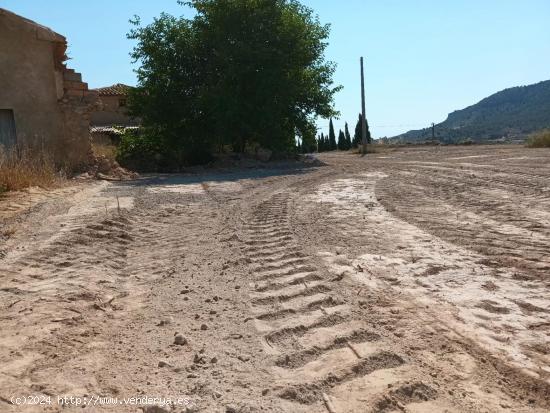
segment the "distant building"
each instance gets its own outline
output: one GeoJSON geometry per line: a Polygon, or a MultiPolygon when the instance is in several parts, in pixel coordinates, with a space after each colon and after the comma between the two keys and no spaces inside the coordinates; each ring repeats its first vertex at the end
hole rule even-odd
{"type": "Polygon", "coordinates": [[[67,43],[65,37],[39,24],[1,8],[0,9],[0,144],[3,151],[10,151],[16,148],[35,148],[52,154],[57,162],[73,168],[82,166],[90,162],[91,150],[89,127],[90,115],[98,101],[97,92],[89,91],[86,83],[82,82],[81,75],[65,66],[67,43]]]}
{"type": "Polygon", "coordinates": [[[99,96],[102,104],[102,108],[91,115],[91,127],[109,127],[116,126],[120,127],[139,126],[139,119],[133,118],[128,115],[127,106],[127,101],[128,93],[131,88],[130,86],[118,83],[111,86],[95,89],[99,96]]]}

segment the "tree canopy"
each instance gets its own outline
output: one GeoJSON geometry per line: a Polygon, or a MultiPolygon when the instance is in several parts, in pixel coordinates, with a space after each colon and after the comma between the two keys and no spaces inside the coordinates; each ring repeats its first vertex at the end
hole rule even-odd
{"type": "Polygon", "coordinates": [[[147,26],[142,26],[138,18],[134,19],[135,26],[127,36],[137,41],[131,57],[139,64],[137,71],[138,86],[131,94],[129,104],[132,114],[141,118],[146,132],[156,144],[162,144],[184,164],[203,159],[203,155],[228,146],[235,151],[242,152],[249,146],[257,145],[277,151],[294,151],[296,137],[309,146],[314,145],[316,129],[314,121],[318,116],[328,118],[337,114],[333,106],[333,96],[341,88],[333,85],[334,63],[325,60],[324,55],[330,26],[321,24],[312,11],[295,0],[194,0],[181,3],[194,9],[196,13],[192,19],[162,14],[147,26]]]}

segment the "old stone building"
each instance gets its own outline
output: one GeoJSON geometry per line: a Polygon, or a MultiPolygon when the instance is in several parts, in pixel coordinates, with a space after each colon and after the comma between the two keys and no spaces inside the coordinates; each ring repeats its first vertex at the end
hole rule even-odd
{"type": "Polygon", "coordinates": [[[130,86],[119,83],[111,86],[94,89],[98,92],[101,103],[101,109],[93,113],[91,119],[91,125],[94,127],[100,127],[117,126],[122,127],[135,126],[139,126],[139,120],[128,115],[127,106],[127,99],[128,93],[131,88],[130,86]]]}
{"type": "Polygon", "coordinates": [[[89,127],[91,113],[99,103],[97,92],[88,90],[87,84],[82,81],[81,75],[65,65],[67,42],[63,36],[30,20],[0,8],[0,145],[5,153],[15,149],[30,148],[51,154],[57,163],[72,168],[78,168],[87,164],[91,159],[91,148],[89,127]]]}

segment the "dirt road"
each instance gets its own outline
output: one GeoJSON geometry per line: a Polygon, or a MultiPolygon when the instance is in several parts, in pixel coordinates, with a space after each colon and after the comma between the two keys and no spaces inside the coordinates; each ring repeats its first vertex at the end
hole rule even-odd
{"type": "Polygon", "coordinates": [[[550,151],[511,147],[418,148],[373,154],[364,159],[345,154],[320,155],[325,166],[297,166],[188,175],[146,177],[134,182],[82,184],[28,200],[23,196],[0,201],[0,412],[82,411],[84,401],[89,411],[112,412],[410,412],[548,412],[550,405],[550,151]],[[167,399],[178,405],[160,409],[144,406],[144,397],[167,399]]]}

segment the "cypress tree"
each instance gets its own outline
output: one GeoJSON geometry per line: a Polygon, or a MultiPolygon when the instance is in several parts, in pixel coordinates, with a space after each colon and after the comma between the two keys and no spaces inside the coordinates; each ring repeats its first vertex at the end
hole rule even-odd
{"type": "Polygon", "coordinates": [[[324,135],[322,132],[321,134],[318,141],[318,152],[324,152],[325,149],[324,138],[325,140],[324,135]]]}
{"type": "Polygon", "coordinates": [[[356,124],[353,142],[353,147],[356,149],[361,142],[362,138],[361,122],[362,116],[363,115],[359,114],[359,118],[356,124]]]}
{"type": "Polygon", "coordinates": [[[337,149],[336,137],[335,135],[333,123],[332,118],[330,119],[329,128],[329,150],[331,150],[332,151],[337,149]]]}
{"type": "Polygon", "coordinates": [[[351,149],[352,145],[351,137],[349,131],[348,125],[346,121],[345,126],[345,132],[346,146],[346,150],[347,150],[351,149]]]}
{"type": "Polygon", "coordinates": [[[367,143],[372,144],[372,138],[369,127],[368,121],[365,117],[366,131],[367,143]]]}
{"type": "Polygon", "coordinates": [[[338,145],[337,143],[338,149],[339,150],[346,150],[346,140],[344,132],[341,130],[339,130],[338,141],[338,145]]]}
{"type": "MultiPolygon", "coordinates": [[[[359,114],[359,117],[356,125],[354,138],[353,141],[353,147],[356,148],[360,143],[361,145],[362,137],[362,124],[361,126],[362,118],[362,114],[359,114]]],[[[368,122],[365,118],[366,128],[366,133],[367,143],[372,143],[372,139],[370,133],[368,122]]]]}

